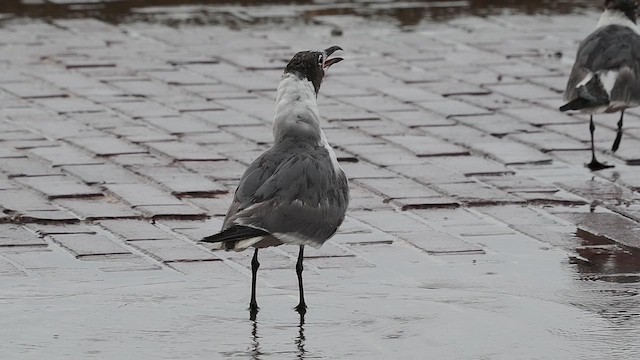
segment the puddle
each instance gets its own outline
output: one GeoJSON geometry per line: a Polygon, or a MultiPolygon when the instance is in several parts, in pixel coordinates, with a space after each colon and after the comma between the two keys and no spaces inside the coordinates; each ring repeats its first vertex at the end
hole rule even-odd
{"type": "Polygon", "coordinates": [[[455,0],[403,1],[399,2],[387,1],[375,1],[367,2],[351,0],[346,1],[276,0],[263,1],[249,0],[231,1],[225,0],[84,0],[4,0],[0,4],[0,19],[7,17],[53,19],[94,17],[112,23],[132,22],[136,21],[157,22],[173,25],[188,24],[242,26],[261,24],[291,22],[309,22],[317,16],[344,15],[353,15],[373,20],[394,22],[401,26],[412,26],[427,21],[442,21],[461,16],[483,16],[508,13],[531,14],[561,14],[572,13],[595,7],[594,1],[581,0],[573,1],[531,0],[527,1],[515,0],[455,0]]]}

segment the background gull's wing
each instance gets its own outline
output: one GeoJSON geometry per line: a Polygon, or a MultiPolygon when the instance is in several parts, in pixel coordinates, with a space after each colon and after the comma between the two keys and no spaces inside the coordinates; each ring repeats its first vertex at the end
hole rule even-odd
{"type": "Polygon", "coordinates": [[[578,50],[575,63],[568,81],[564,96],[565,100],[569,101],[578,97],[576,86],[590,73],[595,73],[599,71],[619,71],[618,77],[610,95],[610,101],[630,102],[634,99],[640,98],[640,87],[637,76],[640,72],[640,36],[632,30],[622,26],[612,25],[597,30],[582,41],[578,50]]]}

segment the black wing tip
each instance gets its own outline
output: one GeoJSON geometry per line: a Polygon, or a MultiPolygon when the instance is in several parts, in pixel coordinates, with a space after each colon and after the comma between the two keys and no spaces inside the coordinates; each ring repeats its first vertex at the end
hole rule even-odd
{"type": "Polygon", "coordinates": [[[569,110],[579,110],[591,107],[597,105],[590,102],[590,101],[583,98],[577,98],[560,107],[559,109],[561,112],[565,112],[569,110]]]}
{"type": "Polygon", "coordinates": [[[207,236],[201,239],[200,242],[213,243],[235,241],[243,240],[248,239],[253,237],[262,236],[268,235],[269,233],[263,230],[258,229],[250,227],[239,225],[235,225],[218,233],[213,235],[207,236]]]}

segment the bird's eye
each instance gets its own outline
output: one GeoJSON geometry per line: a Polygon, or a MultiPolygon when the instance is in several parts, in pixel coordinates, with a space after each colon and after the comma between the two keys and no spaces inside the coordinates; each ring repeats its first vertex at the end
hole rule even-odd
{"type": "Polygon", "coordinates": [[[323,55],[321,55],[323,54],[319,55],[318,60],[318,65],[322,66],[323,64],[323,55]]]}

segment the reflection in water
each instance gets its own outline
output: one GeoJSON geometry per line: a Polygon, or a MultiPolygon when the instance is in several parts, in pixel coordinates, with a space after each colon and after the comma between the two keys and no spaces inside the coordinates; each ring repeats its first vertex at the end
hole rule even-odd
{"type": "Polygon", "coordinates": [[[298,354],[297,358],[301,360],[306,358],[305,357],[306,352],[305,347],[305,341],[306,339],[304,333],[304,329],[305,319],[304,314],[300,314],[300,320],[298,328],[299,331],[298,336],[295,341],[298,350],[298,354]]]}
{"type": "Polygon", "coordinates": [[[266,5],[279,5],[284,6],[293,4],[306,6],[298,15],[288,14],[285,21],[308,21],[317,15],[352,15],[393,21],[402,26],[413,26],[425,20],[445,20],[466,15],[483,16],[502,13],[506,11],[529,14],[569,13],[586,8],[594,8],[595,2],[587,0],[451,0],[404,1],[396,5],[392,2],[377,3],[351,0],[341,1],[334,5],[326,2],[319,3],[311,0],[131,0],[92,1],[82,6],[60,2],[13,0],[1,0],[0,5],[0,13],[14,14],[21,17],[48,18],[61,18],[94,17],[110,22],[117,23],[139,20],[144,21],[160,21],[175,25],[180,24],[221,24],[243,26],[254,23],[281,23],[285,18],[262,17],[258,7],[266,5]],[[169,10],[168,14],[175,12],[178,16],[174,19],[167,18],[166,14],[155,17],[162,12],[161,6],[177,7],[186,5],[194,6],[189,10],[185,8],[169,10]],[[237,11],[229,11],[229,6],[245,6],[237,11]],[[246,7],[253,7],[248,13],[238,17],[239,13],[247,12],[246,7]],[[153,8],[153,11],[139,11],[143,8],[153,8]]]}
{"type": "Polygon", "coordinates": [[[571,260],[579,276],[578,287],[572,290],[570,295],[574,300],[573,305],[596,314],[607,322],[607,326],[590,329],[585,335],[591,338],[595,337],[600,339],[600,345],[611,349],[611,358],[635,358],[640,350],[640,343],[636,342],[640,335],[640,290],[637,285],[640,281],[640,250],[625,247],[601,236],[596,236],[578,229],[576,235],[583,240],[581,246],[575,249],[579,256],[571,260]]]}
{"type": "MultiPolygon", "coordinates": [[[[254,318],[251,322],[252,326],[251,331],[251,343],[248,354],[252,360],[261,360],[265,354],[263,351],[260,343],[261,337],[258,332],[258,321],[254,318]]],[[[305,319],[304,315],[300,315],[299,323],[297,327],[298,333],[294,340],[296,347],[296,359],[302,360],[307,358],[307,352],[305,348],[306,337],[305,334],[305,319]]],[[[237,353],[229,353],[226,355],[237,355],[237,353]]]]}
{"type": "Polygon", "coordinates": [[[251,358],[251,359],[255,360],[259,360],[263,354],[260,349],[259,337],[258,334],[257,326],[257,322],[254,318],[252,321],[252,346],[250,350],[251,358]]]}

